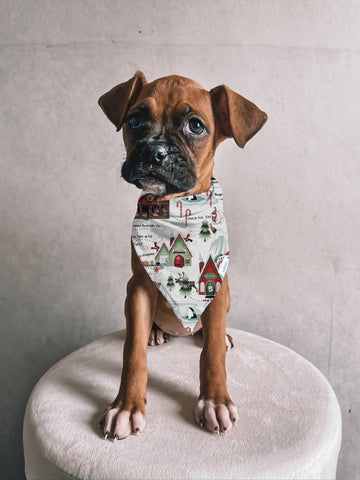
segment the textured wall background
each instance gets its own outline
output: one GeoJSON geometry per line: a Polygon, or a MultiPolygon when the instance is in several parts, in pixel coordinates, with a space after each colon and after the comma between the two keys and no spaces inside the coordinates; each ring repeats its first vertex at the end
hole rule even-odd
{"type": "Polygon", "coordinates": [[[126,282],[129,276],[129,234],[138,191],[120,179],[120,167],[125,154],[121,138],[97,106],[97,98],[112,86],[131,77],[136,69],[143,69],[149,80],[175,72],[195,79],[209,89],[223,82],[259,105],[270,116],[267,125],[241,152],[230,139],[218,149],[215,173],[223,187],[233,255],[229,269],[232,297],[229,325],[251,331],[287,345],[314,363],[328,377],[338,396],[343,413],[344,437],[338,471],[339,480],[359,479],[360,363],[360,144],[359,140],[360,122],[360,4],[356,0],[240,1],[159,1],[3,0],[1,6],[0,50],[1,54],[1,243],[1,433],[2,475],[8,479],[23,479],[22,420],[27,398],[39,377],[60,357],[100,336],[124,326],[123,307],[126,282]]]}

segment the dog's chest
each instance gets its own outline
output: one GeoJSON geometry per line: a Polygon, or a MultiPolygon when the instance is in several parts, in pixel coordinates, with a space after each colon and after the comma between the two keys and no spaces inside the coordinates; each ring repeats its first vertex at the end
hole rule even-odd
{"type": "Polygon", "coordinates": [[[229,249],[227,228],[223,211],[223,193],[218,182],[212,178],[212,187],[201,194],[188,197],[179,197],[169,201],[163,201],[150,194],[145,194],[139,199],[132,229],[132,243],[141,262],[150,277],[170,304],[175,314],[186,330],[193,333],[203,311],[220,289],[229,261],[229,249]]]}

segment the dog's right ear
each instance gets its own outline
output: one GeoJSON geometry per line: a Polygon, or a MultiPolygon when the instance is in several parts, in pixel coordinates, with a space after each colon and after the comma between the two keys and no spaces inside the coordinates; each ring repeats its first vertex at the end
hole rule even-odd
{"type": "Polygon", "coordinates": [[[141,90],[147,83],[145,76],[141,71],[137,71],[134,76],[134,77],[127,81],[116,86],[99,98],[98,103],[108,118],[116,127],[118,132],[121,128],[128,110],[135,102],[141,90]]]}

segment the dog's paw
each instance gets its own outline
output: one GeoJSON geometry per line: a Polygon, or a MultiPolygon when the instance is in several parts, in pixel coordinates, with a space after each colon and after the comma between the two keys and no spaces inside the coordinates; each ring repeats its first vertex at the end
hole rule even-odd
{"type": "Polygon", "coordinates": [[[228,334],[226,334],[225,337],[226,351],[228,351],[234,347],[234,345],[232,337],[228,334]]]}
{"type": "Polygon", "coordinates": [[[238,413],[236,407],[232,402],[228,401],[225,403],[221,403],[215,404],[212,400],[199,399],[195,409],[195,421],[202,427],[206,427],[210,432],[215,434],[226,433],[231,430],[232,426],[236,424],[238,420],[238,413]]]}
{"type": "Polygon", "coordinates": [[[169,339],[169,335],[162,330],[154,324],[151,331],[149,338],[148,343],[149,346],[153,346],[162,344],[167,343],[169,339]]]}
{"type": "Polygon", "coordinates": [[[146,423],[144,414],[138,410],[132,413],[126,410],[121,410],[117,408],[108,407],[106,412],[99,424],[99,428],[103,431],[104,439],[111,439],[115,442],[124,439],[132,434],[139,435],[143,432],[146,423]]]}

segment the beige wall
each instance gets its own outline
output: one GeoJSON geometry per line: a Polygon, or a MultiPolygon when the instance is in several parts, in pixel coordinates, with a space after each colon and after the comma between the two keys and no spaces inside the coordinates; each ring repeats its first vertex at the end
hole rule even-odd
{"type": "Polygon", "coordinates": [[[129,276],[129,237],[138,191],[120,179],[120,167],[125,155],[122,140],[97,106],[97,98],[116,83],[127,80],[137,68],[144,71],[149,80],[175,72],[195,79],[208,89],[223,82],[259,105],[270,116],[267,125],[242,151],[230,139],[218,149],[215,174],[223,186],[232,253],[229,271],[233,299],[228,325],[251,331],[283,343],[309,359],[327,376],[337,393],[343,413],[344,437],[338,472],[339,480],[360,479],[358,452],[359,439],[360,289],[360,109],[360,4],[356,0],[282,1],[107,1],[53,0],[25,1],[3,0],[0,36],[1,66],[1,237],[2,373],[1,410],[6,416],[2,421],[1,450],[9,450],[3,469],[9,479],[22,479],[21,422],[28,394],[40,375],[63,355],[97,337],[124,326],[123,307],[126,281],[129,276]]]}

